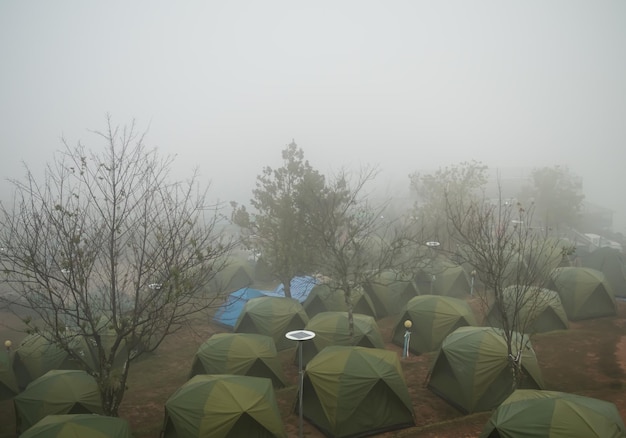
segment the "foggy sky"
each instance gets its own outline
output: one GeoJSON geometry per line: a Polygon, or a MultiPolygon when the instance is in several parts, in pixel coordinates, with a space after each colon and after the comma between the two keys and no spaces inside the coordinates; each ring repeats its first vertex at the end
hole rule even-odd
{"type": "Polygon", "coordinates": [[[551,0],[547,1],[243,1],[4,1],[0,2],[0,139],[3,154],[0,166],[1,180],[22,176],[21,161],[37,169],[61,147],[60,137],[95,147],[102,143],[89,131],[103,129],[107,112],[121,125],[135,118],[140,129],[148,129],[147,144],[178,156],[175,169],[183,175],[195,165],[212,185],[215,198],[247,202],[263,165],[280,165],[280,152],[293,138],[314,166],[325,173],[332,168],[379,164],[383,172],[380,181],[397,180],[401,191],[408,187],[408,172],[474,160],[502,169],[565,165],[582,177],[588,199],[618,211],[616,230],[626,231],[625,185],[626,181],[626,1],[551,0]]]}

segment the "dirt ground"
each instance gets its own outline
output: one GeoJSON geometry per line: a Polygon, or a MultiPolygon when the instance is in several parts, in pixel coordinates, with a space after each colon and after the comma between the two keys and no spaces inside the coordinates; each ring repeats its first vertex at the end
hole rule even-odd
{"type": "MultiPolygon", "coordinates": [[[[540,364],[547,389],[575,393],[614,402],[624,419],[626,416],[626,314],[626,303],[618,302],[618,316],[571,323],[570,329],[533,336],[532,342],[540,364]]],[[[120,410],[120,416],[127,419],[131,424],[135,438],[158,437],[162,426],[165,400],[187,379],[194,353],[202,342],[219,329],[209,324],[198,328],[173,335],[164,342],[155,353],[133,365],[125,398],[120,410]]],[[[469,438],[478,437],[491,412],[463,415],[424,387],[427,374],[435,352],[400,360],[414,408],[416,427],[375,435],[381,437],[469,438]]],[[[294,413],[298,375],[294,349],[280,352],[289,387],[275,391],[279,407],[289,438],[298,436],[298,416],[294,413]]],[[[14,436],[14,411],[11,401],[0,402],[0,438],[14,436]]],[[[378,321],[384,339],[390,340],[393,318],[386,318],[378,321]]],[[[310,438],[323,437],[319,430],[304,420],[303,435],[310,438]]],[[[18,335],[0,327],[0,340],[11,336],[17,345],[18,335]]],[[[385,347],[401,355],[401,348],[389,343],[385,347]]],[[[7,318],[1,316],[0,324],[8,322],[7,318]]]]}

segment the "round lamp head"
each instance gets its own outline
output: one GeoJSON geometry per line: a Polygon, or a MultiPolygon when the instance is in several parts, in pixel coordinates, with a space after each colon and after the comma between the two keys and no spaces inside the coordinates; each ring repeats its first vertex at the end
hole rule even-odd
{"type": "Polygon", "coordinates": [[[412,327],[412,321],[410,320],[405,320],[404,325],[404,327],[408,329],[412,327]]]}
{"type": "Polygon", "coordinates": [[[10,340],[6,340],[4,343],[5,348],[10,349],[12,345],[12,341],[10,340]]]}

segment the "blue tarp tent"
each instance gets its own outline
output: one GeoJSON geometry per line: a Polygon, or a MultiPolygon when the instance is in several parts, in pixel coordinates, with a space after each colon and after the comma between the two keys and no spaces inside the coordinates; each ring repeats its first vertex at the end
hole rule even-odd
{"type": "Polygon", "coordinates": [[[230,294],[229,295],[225,303],[220,306],[213,318],[214,322],[227,327],[233,329],[235,324],[245,305],[250,299],[265,296],[269,292],[245,287],[230,294]]]}
{"type": "MultiPolygon", "coordinates": [[[[213,318],[213,321],[228,328],[233,329],[245,305],[250,299],[265,296],[284,297],[284,286],[281,284],[273,291],[260,290],[247,287],[242,288],[230,294],[225,303],[220,306],[213,318]]],[[[311,291],[319,282],[317,279],[311,276],[294,277],[291,281],[291,293],[292,297],[302,303],[305,301],[311,291]]]]}
{"type": "MultiPolygon", "coordinates": [[[[297,300],[301,303],[305,303],[304,302],[313,288],[320,283],[315,277],[309,276],[299,276],[293,278],[290,283],[291,297],[297,300]]],[[[284,297],[284,285],[280,284],[274,291],[274,293],[268,295],[275,296],[279,296],[284,297]]]]}

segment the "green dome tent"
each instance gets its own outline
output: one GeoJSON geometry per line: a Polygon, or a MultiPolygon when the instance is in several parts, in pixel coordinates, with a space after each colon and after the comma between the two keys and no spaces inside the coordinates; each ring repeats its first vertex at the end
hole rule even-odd
{"type": "Polygon", "coordinates": [[[294,347],[293,342],[285,338],[285,333],[294,330],[302,329],[308,321],[308,317],[301,304],[295,299],[283,297],[274,297],[266,296],[251,299],[246,303],[234,326],[234,332],[239,333],[255,333],[270,336],[273,340],[278,351],[294,347]]]}
{"type": "Polygon", "coordinates": [[[254,268],[250,262],[243,258],[231,258],[226,262],[226,266],[216,274],[209,284],[210,289],[218,293],[227,294],[252,285],[254,276],[254,268]]]}
{"type": "Polygon", "coordinates": [[[373,348],[384,348],[385,344],[382,335],[374,318],[368,315],[364,315],[356,313],[353,314],[354,335],[350,336],[348,316],[347,312],[321,312],[311,318],[304,329],[315,332],[315,336],[311,341],[302,343],[302,355],[303,365],[307,364],[318,352],[322,351],[325,347],[333,345],[352,346],[359,346],[373,348]]]}
{"type": "Polygon", "coordinates": [[[439,256],[426,263],[418,269],[415,278],[416,285],[422,293],[427,293],[433,295],[451,296],[453,297],[462,298],[469,294],[471,289],[469,276],[464,268],[446,257],[439,256]]]}
{"type": "MultiPolygon", "coordinates": [[[[77,337],[73,350],[79,353],[89,368],[95,370],[99,369],[99,354],[96,343],[94,338],[96,333],[100,338],[101,344],[107,355],[111,355],[111,350],[117,340],[118,335],[113,326],[112,320],[111,316],[101,315],[95,322],[95,334],[91,336],[84,335],[82,337],[77,337]]],[[[129,355],[129,346],[131,343],[123,339],[116,350],[113,364],[115,368],[122,368],[129,355]]],[[[137,343],[133,348],[146,348],[137,343]]]]}
{"type": "Polygon", "coordinates": [[[271,381],[266,378],[235,375],[197,375],[181,386],[165,403],[165,417],[162,438],[190,438],[194,437],[217,438],[261,437],[265,438],[278,437],[286,437],[271,381]]]}
{"type": "Polygon", "coordinates": [[[364,347],[330,346],[324,349],[309,362],[306,368],[303,380],[303,416],[325,434],[330,437],[346,437],[365,436],[392,430],[413,426],[414,422],[413,408],[397,354],[391,351],[364,347]]]}
{"type": "Polygon", "coordinates": [[[624,260],[620,251],[616,249],[608,247],[602,247],[593,251],[582,259],[582,266],[594,269],[602,272],[611,286],[615,295],[621,297],[626,297],[626,267],[624,260]]]}
{"type": "Polygon", "coordinates": [[[19,392],[18,385],[11,364],[9,353],[5,350],[0,350],[0,400],[5,400],[10,399],[19,392]]]}
{"type": "Polygon", "coordinates": [[[409,276],[390,270],[382,272],[364,286],[364,289],[374,305],[376,313],[379,318],[389,315],[395,315],[402,311],[403,306],[412,298],[419,295],[417,286],[413,280],[409,276]]]}
{"type": "MultiPolygon", "coordinates": [[[[428,388],[450,404],[465,414],[493,409],[501,403],[513,390],[513,377],[509,366],[507,346],[501,329],[488,327],[461,327],[445,338],[429,373],[428,388]]],[[[522,343],[527,346],[521,354],[521,360],[524,377],[520,384],[520,388],[541,389],[543,385],[540,369],[534,352],[525,334],[522,343]]],[[[513,354],[518,354],[515,348],[513,354]]]]}
{"type": "Polygon", "coordinates": [[[566,262],[566,255],[569,249],[574,247],[572,242],[567,239],[559,238],[548,238],[535,241],[530,241],[526,251],[525,259],[528,266],[535,272],[539,270],[548,275],[555,269],[564,266],[566,262]]]}
{"type": "Polygon", "coordinates": [[[420,354],[437,350],[445,338],[457,328],[464,326],[477,326],[473,312],[467,302],[457,298],[433,295],[422,295],[411,299],[405,306],[401,316],[394,325],[392,336],[392,342],[399,346],[404,346],[404,337],[407,330],[403,324],[409,319],[412,323],[410,330],[409,351],[415,354],[420,354]]]}
{"type": "Polygon", "coordinates": [[[495,410],[481,434],[479,438],[541,438],[545,437],[558,438],[626,438],[626,428],[615,405],[609,402],[583,396],[559,392],[531,390],[516,390],[495,410]]]}
{"type": "Polygon", "coordinates": [[[13,361],[12,366],[14,374],[20,389],[24,389],[31,382],[51,370],[66,369],[81,369],[80,365],[77,361],[73,360],[67,352],[52,343],[41,334],[36,333],[26,336],[15,350],[13,354],[13,361]]]}
{"type": "Polygon", "coordinates": [[[275,387],[280,388],[285,387],[285,378],[273,339],[266,335],[243,333],[219,333],[213,335],[201,345],[195,355],[191,369],[190,378],[198,374],[223,374],[244,375],[269,378],[275,387]]]}
{"type": "Polygon", "coordinates": [[[569,320],[579,320],[616,315],[617,307],[612,289],[603,273],[595,269],[579,267],[562,267],[554,270],[552,275],[553,287],[558,293],[569,320]]]}
{"type": "Polygon", "coordinates": [[[18,432],[22,432],[46,416],[56,414],[66,414],[89,413],[103,414],[100,394],[97,383],[93,377],[81,370],[52,370],[30,383],[26,389],[14,398],[18,432]]]}
{"type": "Polygon", "coordinates": [[[92,414],[67,414],[63,415],[49,415],[39,421],[22,434],[19,438],[75,438],[79,437],[92,438],[132,438],[131,430],[127,421],[121,418],[104,416],[92,414]]]}
{"type": "MultiPolygon", "coordinates": [[[[568,328],[569,322],[559,296],[557,292],[545,288],[508,286],[503,292],[502,299],[504,310],[512,322],[514,315],[527,334],[546,332],[556,330],[563,330],[568,328]]],[[[501,311],[495,305],[490,308],[486,318],[489,326],[502,328],[502,320],[501,311]]]]}
{"type": "MultiPolygon", "coordinates": [[[[345,295],[343,290],[332,288],[326,284],[322,283],[313,287],[306,299],[302,304],[308,316],[311,317],[321,312],[332,311],[347,311],[348,309],[345,299],[345,295]]],[[[354,288],[351,292],[351,300],[354,313],[357,313],[377,317],[375,307],[370,298],[362,288],[354,288]]]]}

